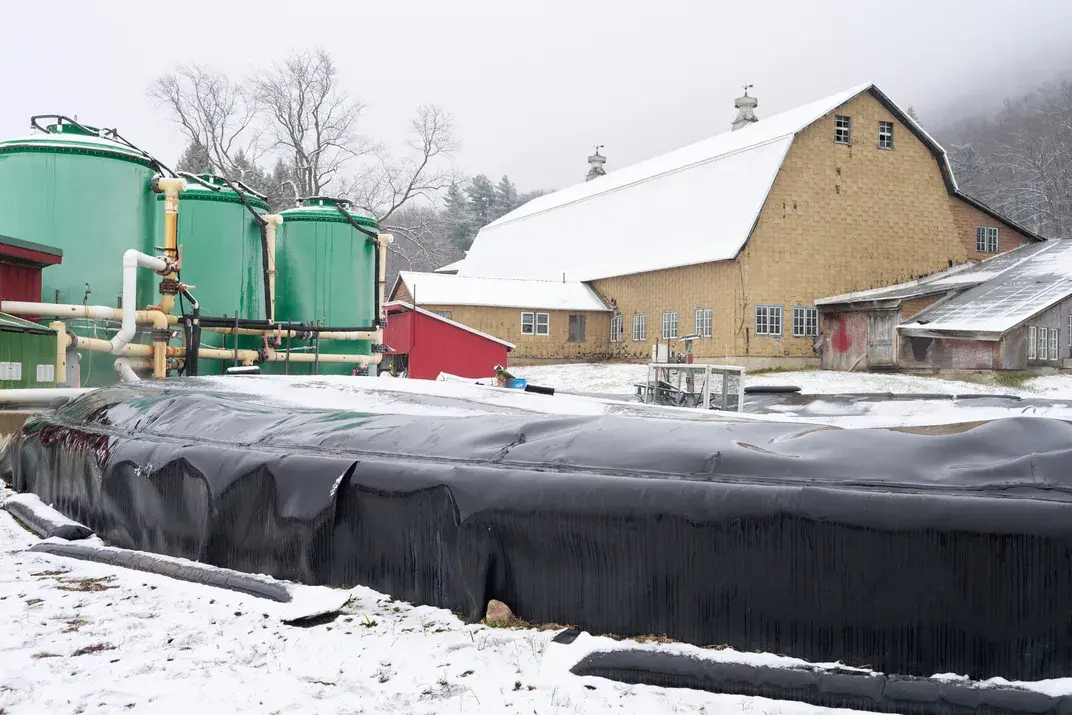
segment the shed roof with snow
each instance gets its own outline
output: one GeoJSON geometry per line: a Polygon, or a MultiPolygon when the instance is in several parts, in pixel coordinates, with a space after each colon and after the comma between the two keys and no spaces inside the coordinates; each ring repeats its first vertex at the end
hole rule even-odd
{"type": "Polygon", "coordinates": [[[516,347],[514,344],[457,322],[438,314],[416,306],[404,301],[397,300],[386,303],[385,308],[388,315],[410,311],[414,311],[424,316],[465,331],[499,344],[512,351],[516,347]]]}
{"type": "Polygon", "coordinates": [[[814,304],[827,310],[851,306],[879,306],[910,299],[966,290],[996,277],[1038,253],[1052,247],[1051,243],[1044,242],[1025,245],[976,263],[963,264],[913,281],[817,299],[814,304]]]}
{"type": "Polygon", "coordinates": [[[410,298],[420,305],[444,305],[500,307],[536,309],[609,312],[610,308],[593,289],[581,282],[478,277],[401,271],[392,292],[392,297],[398,297],[400,285],[404,287],[410,298]]]}
{"type": "MultiPolygon", "coordinates": [[[[584,281],[735,258],[749,237],[796,134],[863,92],[869,92],[906,125],[930,150],[938,162],[948,190],[1005,223],[1011,222],[973,200],[959,194],[944,148],[872,83],[860,85],[771,117],[532,200],[480,230],[458,275],[539,279],[584,281]]],[[[1019,226],[1012,226],[1030,236],[1035,235],[1019,226]]]]}
{"type": "Polygon", "coordinates": [[[959,337],[967,335],[980,339],[996,339],[1072,295],[1072,240],[1052,240],[1036,246],[1029,246],[1007,254],[1020,253],[1021,258],[987,280],[946,300],[941,301],[921,312],[909,323],[898,327],[906,335],[959,337]]]}

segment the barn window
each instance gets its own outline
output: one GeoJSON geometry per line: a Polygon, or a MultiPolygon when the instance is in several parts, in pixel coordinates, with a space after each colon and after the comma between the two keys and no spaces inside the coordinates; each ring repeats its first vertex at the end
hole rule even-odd
{"type": "Polygon", "coordinates": [[[815,308],[803,307],[793,307],[792,321],[793,337],[813,337],[818,335],[818,310],[815,308]]]}
{"type": "Polygon", "coordinates": [[[782,332],[782,306],[774,305],[757,305],[755,308],[755,335],[780,336],[782,332]]]}
{"type": "Polygon", "coordinates": [[[536,312],[521,312],[521,333],[524,335],[540,335],[544,336],[549,335],[549,314],[536,312]]]}
{"type": "Polygon", "coordinates": [[[632,319],[632,337],[633,341],[647,341],[647,315],[634,315],[632,319]]]}
{"type": "Polygon", "coordinates": [[[1045,361],[1049,359],[1048,354],[1048,332],[1046,328],[1036,328],[1037,337],[1036,340],[1037,345],[1036,350],[1038,360],[1045,361]]]}
{"type": "Polygon", "coordinates": [[[532,335],[535,331],[535,314],[531,312],[521,312],[521,333],[524,335],[532,335]]]}
{"type": "Polygon", "coordinates": [[[537,312],[535,315],[535,321],[536,335],[545,336],[549,335],[549,314],[545,312],[537,312]]]}
{"type": "Polygon", "coordinates": [[[712,336],[713,321],[712,308],[697,308],[694,314],[694,333],[702,337],[707,338],[712,336]]]}
{"type": "Polygon", "coordinates": [[[610,327],[610,342],[622,342],[624,339],[624,316],[616,315],[611,318],[610,327]]]}
{"type": "Polygon", "coordinates": [[[569,329],[568,342],[582,343],[585,342],[585,320],[586,316],[577,314],[573,315],[569,315],[569,329]]]}
{"type": "Polygon", "coordinates": [[[994,227],[977,227],[977,232],[976,236],[977,242],[977,251],[992,253],[997,253],[998,249],[998,228],[994,227]]]}
{"type": "Polygon", "coordinates": [[[452,311],[446,310],[439,310],[437,311],[431,311],[436,315],[449,320],[452,318],[452,311]]]}
{"type": "Polygon", "coordinates": [[[1033,326],[1029,326],[1028,345],[1028,360],[1033,360],[1037,359],[1036,343],[1037,337],[1037,329],[1033,326]]]}
{"type": "Polygon", "coordinates": [[[678,337],[678,311],[664,311],[662,314],[662,335],[663,339],[674,339],[678,337]]]}
{"type": "Polygon", "coordinates": [[[882,149],[893,149],[893,134],[894,126],[892,122],[884,121],[879,121],[878,126],[878,147],[882,149]]]}
{"type": "Polygon", "coordinates": [[[1069,315],[1068,326],[1068,346],[1072,349],[1072,315],[1069,315]]]}
{"type": "Polygon", "coordinates": [[[1059,360],[1059,330],[1055,328],[1050,330],[1049,346],[1050,360],[1059,360]]]}
{"type": "Polygon", "coordinates": [[[851,117],[843,115],[835,115],[835,142],[843,144],[851,144],[851,117]]]}

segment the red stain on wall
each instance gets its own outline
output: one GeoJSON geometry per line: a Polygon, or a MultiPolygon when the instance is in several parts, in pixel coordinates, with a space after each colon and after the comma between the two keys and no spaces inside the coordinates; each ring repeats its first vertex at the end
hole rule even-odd
{"type": "Polygon", "coordinates": [[[847,351],[851,348],[853,341],[846,326],[846,317],[844,313],[838,314],[838,324],[831,338],[831,345],[836,352],[843,353],[847,351]]]}

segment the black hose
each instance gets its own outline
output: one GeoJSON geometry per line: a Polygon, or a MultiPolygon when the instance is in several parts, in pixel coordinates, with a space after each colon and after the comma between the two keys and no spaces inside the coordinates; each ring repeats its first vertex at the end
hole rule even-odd
{"type": "Polygon", "coordinates": [[[119,134],[117,129],[110,129],[104,128],[100,129],[92,128],[64,115],[56,114],[44,114],[31,116],[31,127],[47,134],[49,130],[39,124],[37,120],[49,118],[56,119],[60,125],[66,123],[76,127],[90,135],[115,142],[140,153],[157,171],[166,172],[175,178],[179,175],[146,151],[137,146],[119,134]]]}
{"type": "Polygon", "coordinates": [[[363,227],[356,221],[344,207],[352,202],[340,199],[325,199],[332,201],[334,206],[350,225],[369,238],[369,242],[374,245],[374,264],[373,291],[374,315],[373,324],[376,328],[383,327],[382,316],[382,307],[380,302],[379,278],[381,270],[380,261],[381,252],[379,248],[379,234],[363,227]]]}
{"type": "Polygon", "coordinates": [[[253,217],[259,228],[261,238],[262,254],[263,288],[265,304],[264,308],[265,320],[271,322],[274,318],[271,306],[270,263],[266,228],[267,222],[252,206],[246,198],[246,193],[227,178],[220,177],[229,188],[235,192],[241,202],[253,217]]]}
{"type": "Polygon", "coordinates": [[[201,331],[199,303],[186,288],[182,288],[180,294],[190,300],[192,313],[183,315],[184,325],[184,335],[186,354],[184,369],[186,376],[198,376],[199,349],[201,340],[201,331]]]}
{"type": "Polygon", "coordinates": [[[235,319],[228,316],[201,316],[200,321],[202,325],[213,327],[223,327],[234,328],[237,321],[237,327],[267,330],[271,329],[290,330],[298,332],[305,332],[311,335],[326,332],[337,332],[372,331],[376,328],[372,326],[315,326],[298,322],[276,322],[254,319],[235,319]]]}

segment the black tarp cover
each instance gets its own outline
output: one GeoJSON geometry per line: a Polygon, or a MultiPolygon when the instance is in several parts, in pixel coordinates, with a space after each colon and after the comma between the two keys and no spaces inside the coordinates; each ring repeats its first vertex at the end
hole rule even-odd
{"type": "Polygon", "coordinates": [[[32,491],[117,546],[153,551],[313,584],[364,585],[409,601],[445,607],[478,620],[488,599],[500,599],[529,621],[575,624],[593,633],[663,634],[699,645],[721,644],[916,676],[944,672],[1027,680],[1065,676],[1072,672],[1072,474],[1072,424],[1048,419],[1010,419],[945,430],[844,430],[779,423],[709,423],[619,416],[571,417],[518,415],[405,416],[299,409],[240,394],[214,392],[210,384],[194,379],[157,386],[128,385],[98,390],[28,422],[5,456],[18,491],[32,491]]]}

